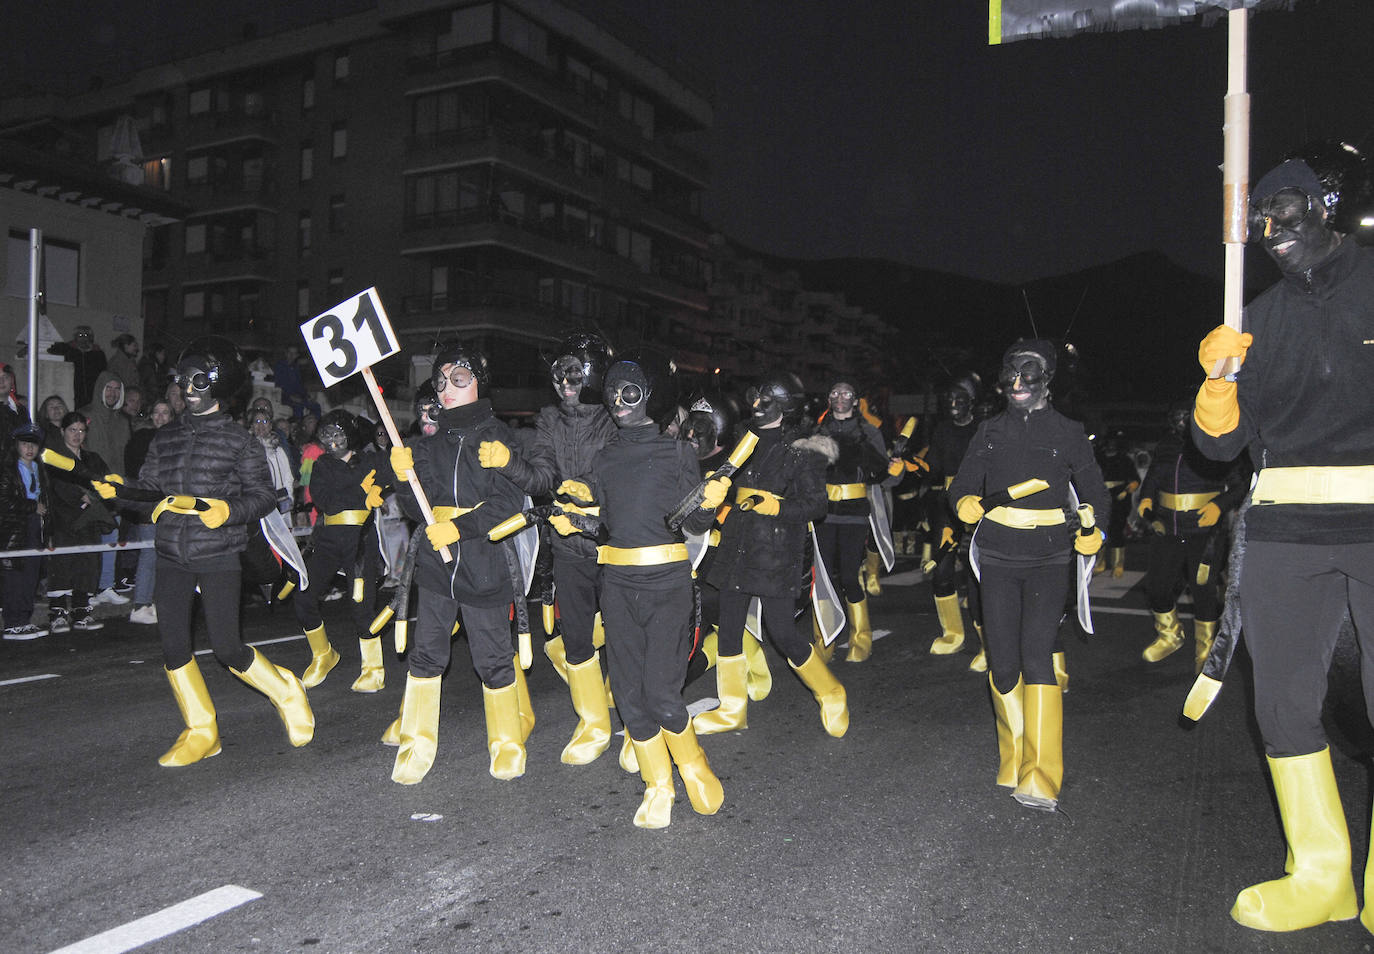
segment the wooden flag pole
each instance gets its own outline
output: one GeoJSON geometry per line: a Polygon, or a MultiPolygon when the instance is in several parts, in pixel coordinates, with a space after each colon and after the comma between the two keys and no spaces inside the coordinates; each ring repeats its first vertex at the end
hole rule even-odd
{"type": "MultiPolygon", "coordinates": [[[[1223,211],[1223,238],[1225,249],[1223,323],[1239,332],[1242,328],[1244,269],[1244,248],[1248,238],[1247,219],[1249,181],[1250,99],[1247,89],[1248,12],[1243,5],[1228,11],[1228,89],[1224,100],[1223,211]]],[[[1209,377],[1218,378],[1234,373],[1240,366],[1236,358],[1225,358],[1216,362],[1209,377]]]]}
{"type": "MultiPolygon", "coordinates": [[[[370,367],[362,367],[361,373],[372,396],[393,446],[402,446],[403,442],[370,367]]],[[[408,470],[401,476],[409,482],[419,507],[427,525],[432,525],[435,521],[432,510],[417,476],[413,470],[408,470]]],[[[450,564],[453,560],[453,554],[446,545],[439,550],[444,562],[450,564]]]]}

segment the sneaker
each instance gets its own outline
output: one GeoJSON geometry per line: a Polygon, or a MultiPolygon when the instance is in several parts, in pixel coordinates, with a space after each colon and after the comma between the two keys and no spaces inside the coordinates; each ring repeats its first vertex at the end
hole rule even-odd
{"type": "Polygon", "coordinates": [[[36,639],[48,635],[48,630],[30,623],[20,626],[4,628],[3,639],[20,641],[36,639]]]}
{"type": "Polygon", "coordinates": [[[113,588],[116,592],[122,595],[131,592],[135,587],[135,581],[127,577],[123,577],[117,582],[113,588]]]}
{"type": "Polygon", "coordinates": [[[153,603],[133,609],[128,619],[132,623],[149,625],[158,623],[156,608],[153,603]]]}
{"type": "Polygon", "coordinates": [[[130,602],[129,598],[120,594],[114,587],[109,587],[96,594],[90,601],[92,606],[105,605],[123,605],[130,602]]]}
{"type": "Polygon", "coordinates": [[[56,615],[50,620],[49,627],[50,633],[55,634],[68,633],[72,627],[69,618],[65,615],[56,615]]]}
{"type": "Polygon", "coordinates": [[[77,616],[71,624],[73,628],[77,630],[92,631],[102,629],[104,624],[91,615],[84,615],[82,616],[77,616]]]}

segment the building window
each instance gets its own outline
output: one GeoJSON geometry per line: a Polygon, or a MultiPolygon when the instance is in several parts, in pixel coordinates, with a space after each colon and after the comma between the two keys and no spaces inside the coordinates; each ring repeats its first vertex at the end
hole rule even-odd
{"type": "Polygon", "coordinates": [[[307,255],[312,249],[312,218],[310,212],[302,212],[299,217],[298,226],[298,252],[302,255],[307,255]]]}
{"type": "Polygon", "coordinates": [[[334,268],[329,270],[328,277],[329,299],[332,302],[336,302],[341,301],[344,277],[342,268],[334,268]]]}
{"type": "Polygon", "coordinates": [[[648,236],[630,229],[624,226],[616,226],[616,253],[621,256],[633,262],[644,272],[650,271],[652,250],[651,241],[648,236]]]}
{"type": "Polygon", "coordinates": [[[508,48],[552,70],[556,67],[556,60],[549,48],[547,30],[517,12],[507,5],[501,8],[500,25],[500,42],[508,48]]]}
{"type": "MultiPolygon", "coordinates": [[[[42,280],[40,289],[48,302],[74,306],[79,305],[80,248],[77,244],[44,238],[42,246],[42,280]]],[[[8,233],[6,296],[28,299],[29,293],[30,259],[29,236],[27,232],[15,230],[8,233]]]]}
{"type": "Polygon", "coordinates": [[[206,249],[207,233],[206,223],[188,223],[185,227],[185,245],[184,250],[188,255],[204,253],[206,249]]]}
{"type": "Polygon", "coordinates": [[[309,181],[313,178],[313,146],[310,144],[302,144],[300,152],[300,181],[303,183],[309,181]]]}
{"type": "Polygon", "coordinates": [[[340,122],[334,124],[332,132],[332,138],[331,157],[336,160],[345,158],[347,154],[347,127],[345,123],[340,122]]]}
{"type": "Polygon", "coordinates": [[[171,187],[171,179],[172,163],[169,157],[156,158],[143,163],[144,177],[144,183],[147,187],[168,192],[171,187]]]}
{"type": "Polygon", "coordinates": [[[618,102],[618,111],[623,118],[639,127],[642,137],[651,141],[654,137],[655,112],[654,106],[651,102],[626,90],[620,90],[618,102]]]}
{"type": "Polygon", "coordinates": [[[208,180],[209,158],[206,154],[187,157],[186,172],[188,185],[203,184],[208,180]]]}
{"type": "Polygon", "coordinates": [[[183,298],[183,315],[185,320],[196,321],[203,319],[205,315],[205,296],[203,291],[186,291],[183,298]]]}
{"type": "Polygon", "coordinates": [[[437,33],[435,40],[435,51],[440,54],[464,47],[489,43],[492,38],[493,5],[488,2],[448,12],[444,29],[437,33]]]}
{"type": "Polygon", "coordinates": [[[299,280],[297,284],[296,297],[297,317],[303,320],[312,317],[310,305],[309,281],[305,280],[299,280]]]}
{"type": "Polygon", "coordinates": [[[188,98],[188,112],[192,117],[210,112],[212,103],[212,91],[208,86],[190,91],[188,98]]]}
{"type": "Polygon", "coordinates": [[[337,194],[330,197],[329,207],[328,228],[331,233],[336,233],[344,231],[345,195],[337,194]]]}
{"type": "Polygon", "coordinates": [[[333,71],[333,79],[337,82],[345,81],[350,76],[350,58],[348,50],[336,52],[333,71]]]}
{"type": "Polygon", "coordinates": [[[302,81],[302,108],[304,112],[313,109],[316,104],[316,84],[313,76],[305,76],[302,81]]]}

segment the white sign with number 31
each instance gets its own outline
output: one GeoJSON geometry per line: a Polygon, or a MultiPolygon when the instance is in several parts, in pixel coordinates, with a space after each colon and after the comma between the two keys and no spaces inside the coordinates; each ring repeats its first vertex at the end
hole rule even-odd
{"type": "Polygon", "coordinates": [[[324,385],[329,387],[395,353],[400,350],[375,286],[336,305],[329,310],[301,324],[300,329],[324,385]]]}

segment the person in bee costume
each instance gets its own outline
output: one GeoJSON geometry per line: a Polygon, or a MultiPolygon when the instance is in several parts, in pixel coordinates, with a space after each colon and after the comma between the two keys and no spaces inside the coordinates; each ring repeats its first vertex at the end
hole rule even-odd
{"type": "Polygon", "coordinates": [[[1229,573],[1238,577],[1238,607],[1229,593],[1222,630],[1232,635],[1231,615],[1236,610],[1253,666],[1254,706],[1288,847],[1284,877],[1247,887],[1237,897],[1230,915],[1241,924],[1257,930],[1289,931],[1356,917],[1374,932],[1374,852],[1365,870],[1362,913],[1351,874],[1352,848],[1322,720],[1329,670],[1343,618],[1348,614],[1360,647],[1366,710],[1374,713],[1374,429],[1370,425],[1370,381],[1374,379],[1374,256],[1360,221],[1374,213],[1374,189],[1366,160],[1346,144],[1320,141],[1301,148],[1257,181],[1250,198],[1250,238],[1261,243],[1282,274],[1278,282],[1249,303],[1242,316],[1243,332],[1221,325],[1204,337],[1197,356],[1206,374],[1214,374],[1221,358],[1241,361],[1238,373],[1205,380],[1194,399],[1192,437],[1207,458],[1227,462],[1246,449],[1258,475],[1240,515],[1229,573]]]}
{"type": "MultiPolygon", "coordinates": [[[[460,611],[475,670],[483,685],[490,775],[505,781],[524,775],[526,759],[525,740],[534,722],[513,653],[510,619],[513,600],[524,597],[515,591],[506,550],[513,542],[491,543],[486,534],[499,522],[524,508],[526,497],[518,484],[502,470],[484,466],[479,460],[483,444],[515,445],[511,430],[495,417],[488,397],[489,369],[485,353],[466,344],[453,344],[436,353],[431,380],[440,404],[435,432],[391,449],[390,457],[398,499],[410,520],[424,520],[405,472],[414,470],[430,504],[435,521],[424,528],[429,545],[420,545],[416,558],[415,579],[419,595],[413,643],[408,654],[408,675],[400,717],[393,726],[399,746],[391,778],[401,784],[418,784],[431,768],[437,752],[441,681],[449,662],[451,639],[460,611]],[[449,547],[453,560],[445,563],[440,550],[449,547]]],[[[518,460],[509,470],[519,472],[518,460]]]]}
{"type": "Polygon", "coordinates": [[[872,632],[867,600],[868,592],[860,576],[869,529],[871,505],[868,495],[868,486],[886,481],[889,463],[884,439],[878,429],[859,413],[857,389],[847,380],[834,382],[828,393],[828,408],[816,431],[835,442],[837,457],[827,468],[825,485],[829,505],[823,521],[815,527],[821,554],[835,589],[845,600],[848,622],[848,650],[845,661],[864,662],[872,652],[872,632]]]}
{"type": "Polygon", "coordinates": [[[1131,512],[1133,496],[1140,486],[1140,475],[1132,458],[1127,452],[1124,432],[1113,429],[1104,439],[1101,447],[1100,464],[1106,485],[1112,497],[1111,512],[1106,524],[1108,559],[1095,567],[1095,572],[1104,572],[1109,568],[1114,579],[1122,577],[1125,571],[1125,540],[1131,512]]]}
{"type": "Polygon", "coordinates": [[[311,536],[313,548],[306,564],[311,586],[296,593],[294,611],[312,649],[312,660],[301,680],[308,689],[320,684],[341,659],[329,640],[320,609],[320,598],[341,569],[352,581],[350,611],[360,648],[361,672],[350,688],[357,693],[374,693],[384,688],[385,670],[380,637],[368,631],[374,615],[380,561],[373,513],[382,506],[383,493],[392,484],[389,463],[375,453],[362,453],[364,436],[355,417],[344,409],[333,409],[322,417],[316,436],[326,452],[314,464],[311,480],[312,500],[319,513],[311,536]]]}
{"type": "Polygon", "coordinates": [[[193,340],[179,357],[175,381],[186,401],[186,411],[156,432],[138,476],[127,481],[130,487],[168,494],[153,510],[157,566],[154,596],[165,669],[186,728],[158,762],[165,766],[186,766],[221,752],[215,709],[193,654],[194,604],[198,593],[215,657],[240,679],[267,696],[277,710],[293,746],[303,746],[313,738],[314,718],[302,683],[291,671],[271,663],[262,652],[243,643],[240,631],[241,554],[248,541],[248,526],[276,508],[275,493],[261,444],[226,411],[246,381],[246,367],[238,348],[225,338],[208,336],[193,340]]]}
{"type": "MultiPolygon", "coordinates": [[[[796,606],[799,593],[806,591],[805,562],[809,524],[826,517],[825,469],[840,456],[834,438],[813,433],[804,415],[805,396],[800,379],[788,372],[774,372],[760,378],[746,392],[751,427],[759,442],[733,479],[730,513],[721,526],[719,542],[704,578],[719,594],[719,624],[717,672],[719,708],[699,714],[694,721],[702,735],[746,728],[748,664],[743,652],[746,619],[752,599],[760,599],[762,626],[820,705],[822,726],[829,735],[842,738],[850,724],[845,691],[799,623],[796,606]]],[[[867,527],[858,527],[857,542],[861,550],[867,527]]]]}
{"type": "Polygon", "coordinates": [[[1029,808],[1056,810],[1063,776],[1062,743],[1062,691],[1054,672],[1052,655],[1069,583],[1068,565],[1075,553],[1095,554],[1103,542],[1100,530],[1079,533],[1067,523],[1065,511],[1071,483],[1088,509],[1080,517],[1084,526],[1092,526],[1092,513],[1108,511],[1108,495],[1091,446],[1081,425],[1060,415],[1049,403],[1049,385],[1056,366],[1056,349],[1051,341],[1034,339],[1015,342],[1004,354],[1000,378],[1009,407],[980,425],[949,489],[959,519],[975,526],[971,558],[980,575],[988,663],[999,750],[998,784],[1012,788],[1014,797],[1029,808]]]}
{"type": "MultiPolygon", "coordinates": [[[[599,506],[607,542],[597,550],[603,573],[601,599],[611,684],[646,790],[633,822],[638,827],[657,829],[669,826],[675,797],[673,766],[677,766],[693,808],[698,814],[713,815],[723,802],[723,790],[698,741],[681,694],[694,636],[694,601],[692,571],[683,533],[704,533],[728,489],[728,480],[714,481],[701,505],[690,514],[680,530],[669,529],[665,517],[700,484],[698,463],[691,445],[662,432],[662,424],[672,419],[677,405],[671,365],[652,354],[634,354],[613,363],[605,373],[603,398],[618,430],[596,455],[586,476],[561,482],[556,492],[580,506],[599,506]]],[[[551,523],[562,535],[576,532],[567,516],[553,516],[551,523]]]]}
{"type": "Polygon", "coordinates": [[[1234,461],[1221,464],[1204,458],[1189,436],[1191,405],[1181,403],[1169,409],[1169,431],[1156,447],[1140,491],[1138,512],[1154,531],[1149,543],[1149,562],[1144,585],[1157,636],[1141,655],[1149,663],[1158,663],[1182,647],[1185,639],[1175,603],[1179,592],[1186,585],[1192,597],[1195,672],[1200,672],[1211,648],[1222,611],[1217,578],[1224,515],[1234,510],[1248,488],[1248,471],[1234,461]]]}

